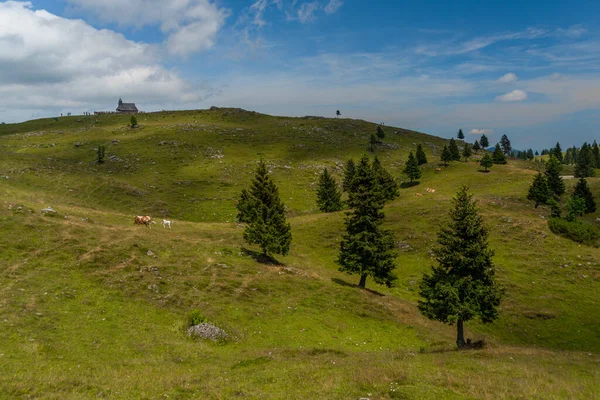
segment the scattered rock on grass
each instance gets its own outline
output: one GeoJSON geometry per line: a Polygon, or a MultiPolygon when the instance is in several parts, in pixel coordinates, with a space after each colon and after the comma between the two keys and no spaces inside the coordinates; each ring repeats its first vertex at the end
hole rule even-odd
{"type": "Polygon", "coordinates": [[[214,341],[225,339],[229,336],[227,333],[221,329],[213,325],[206,323],[202,323],[197,325],[191,326],[188,330],[188,336],[211,340],[214,341]]]}

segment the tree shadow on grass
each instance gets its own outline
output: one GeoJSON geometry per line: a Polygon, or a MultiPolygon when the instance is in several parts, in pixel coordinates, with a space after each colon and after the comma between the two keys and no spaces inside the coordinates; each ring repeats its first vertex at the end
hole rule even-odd
{"type": "Polygon", "coordinates": [[[492,170],[487,170],[487,171],[479,169],[477,171],[481,173],[490,173],[491,171],[492,170]]]}
{"type": "MultiPolygon", "coordinates": [[[[358,285],[349,283],[345,281],[338,278],[331,278],[332,282],[342,286],[350,287],[354,288],[358,288],[358,285]]],[[[377,296],[384,297],[385,295],[381,293],[371,289],[366,288],[362,288],[362,290],[364,290],[372,294],[377,296]]]]}
{"type": "Polygon", "coordinates": [[[400,184],[400,188],[404,189],[412,187],[419,185],[420,182],[418,181],[414,181],[412,182],[403,182],[400,184]]]}
{"type": "Polygon", "coordinates": [[[285,266],[284,264],[273,257],[268,255],[265,255],[259,252],[242,247],[241,251],[243,254],[252,258],[259,263],[268,265],[285,266]]]}

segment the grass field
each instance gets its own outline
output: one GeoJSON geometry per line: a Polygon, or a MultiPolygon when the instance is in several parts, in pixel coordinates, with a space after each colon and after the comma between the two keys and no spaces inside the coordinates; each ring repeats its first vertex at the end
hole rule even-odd
{"type": "MultiPolygon", "coordinates": [[[[600,249],[577,244],[552,234],[547,227],[548,210],[525,200],[537,163],[514,161],[481,174],[477,162],[456,162],[435,173],[444,139],[386,126],[386,139],[376,152],[385,167],[400,181],[408,151],[423,143],[429,160],[419,185],[402,190],[399,198],[386,207],[386,223],[403,245],[397,260],[397,286],[389,289],[367,280],[367,290],[357,290],[358,277],[339,273],[335,262],[342,233],[344,213],[321,214],[314,203],[318,174],[327,166],[339,181],[345,160],[365,154],[369,137],[377,126],[360,120],[274,117],[233,109],[139,114],[137,130],[128,128],[128,116],[67,117],[0,126],[0,398],[145,398],[378,399],[533,399],[600,399],[600,249]],[[459,184],[469,185],[488,227],[500,284],[506,289],[500,319],[491,325],[467,322],[467,336],[488,342],[486,350],[455,351],[455,328],[424,319],[416,310],[419,278],[432,266],[431,250],[459,184]],[[242,243],[242,228],[234,222],[236,197],[249,182],[258,159],[265,159],[287,207],[293,235],[291,251],[275,265],[257,262],[253,248],[242,243]],[[195,309],[232,336],[227,342],[215,343],[189,339],[185,333],[187,317],[195,309]],[[173,229],[134,227],[134,216],[143,214],[174,220],[173,229]],[[95,164],[96,147],[105,144],[107,163],[95,164]],[[55,207],[57,216],[41,215],[41,208],[55,207]]],[[[588,179],[596,198],[600,199],[600,179],[588,179]]],[[[599,214],[585,217],[592,224],[599,214]]],[[[576,180],[565,181],[571,189],[576,180]]]]}

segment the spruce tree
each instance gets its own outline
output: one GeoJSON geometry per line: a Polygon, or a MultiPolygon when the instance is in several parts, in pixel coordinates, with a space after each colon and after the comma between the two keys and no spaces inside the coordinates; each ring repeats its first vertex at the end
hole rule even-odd
{"type": "Polygon", "coordinates": [[[580,178],[592,177],[595,176],[595,159],[592,150],[588,144],[584,143],[578,154],[577,158],[577,162],[575,168],[574,176],[580,178]]]}
{"type": "Polygon", "coordinates": [[[421,144],[418,144],[416,152],[416,157],[419,165],[427,164],[428,160],[427,161],[426,155],[421,144]]]}
{"type": "Polygon", "coordinates": [[[575,187],[572,197],[578,197],[582,199],[585,203],[585,213],[594,213],[596,210],[596,204],[592,193],[590,189],[587,184],[586,178],[580,178],[575,187]]]}
{"type": "Polygon", "coordinates": [[[587,207],[585,200],[577,196],[573,196],[567,200],[566,207],[566,220],[572,222],[578,217],[582,216],[585,212],[587,207]]]}
{"type": "Polygon", "coordinates": [[[535,154],[535,156],[539,156],[539,153],[536,149],[535,154]]]}
{"type": "Polygon", "coordinates": [[[463,140],[465,137],[463,133],[462,129],[459,129],[457,136],[458,139],[463,140]]]}
{"type": "Polygon", "coordinates": [[[529,160],[533,160],[535,157],[532,149],[530,148],[531,149],[527,150],[527,159],[529,160]]]}
{"type": "Polygon", "coordinates": [[[506,164],[507,162],[504,154],[500,147],[500,143],[497,143],[494,150],[492,155],[493,163],[496,164],[506,164]]]}
{"type": "Polygon", "coordinates": [[[383,209],[385,201],[385,197],[380,188],[366,154],[362,158],[357,166],[352,190],[349,195],[349,205],[352,211],[348,213],[345,219],[345,225],[346,231],[340,245],[340,251],[337,262],[340,266],[339,270],[349,274],[356,274],[360,276],[359,287],[364,288],[369,275],[378,283],[391,286],[396,277],[393,273],[396,255],[394,234],[390,231],[382,228],[384,217],[383,209]]]}
{"type": "Polygon", "coordinates": [[[451,138],[448,147],[453,161],[460,161],[461,158],[459,149],[454,138],[451,138]]]}
{"type": "Polygon", "coordinates": [[[398,186],[393,177],[381,164],[376,156],[372,165],[373,172],[383,194],[386,200],[391,201],[395,199],[399,196],[399,191],[398,186]]]}
{"type": "Polygon", "coordinates": [[[572,149],[570,148],[568,148],[566,152],[563,160],[563,164],[567,165],[571,165],[573,163],[572,156],[572,149]]]}
{"type": "Polygon", "coordinates": [[[409,177],[411,184],[414,180],[418,180],[421,176],[421,170],[420,170],[418,162],[416,158],[413,154],[414,153],[410,152],[409,155],[408,159],[405,165],[405,167],[403,171],[409,177]]]}
{"type": "Polygon", "coordinates": [[[242,189],[240,197],[236,206],[238,213],[236,217],[236,220],[241,223],[251,223],[255,209],[254,204],[254,199],[248,190],[242,189]]]}
{"type": "Polygon", "coordinates": [[[348,160],[345,167],[343,180],[342,184],[342,188],[344,192],[349,192],[351,189],[352,181],[354,177],[356,169],[356,167],[355,162],[351,159],[349,160],[348,160]]]}
{"type": "Polygon", "coordinates": [[[546,163],[546,168],[545,173],[547,180],[547,184],[551,194],[558,198],[565,193],[565,184],[560,174],[562,170],[562,165],[558,159],[552,155],[551,155],[549,160],[546,163]]]}
{"type": "Polygon", "coordinates": [[[480,144],[483,149],[487,150],[487,149],[489,146],[489,141],[485,134],[483,134],[480,140],[480,144]]]}
{"type": "Polygon", "coordinates": [[[425,274],[420,284],[420,296],[424,299],[418,302],[419,311],[427,318],[445,323],[457,325],[457,346],[462,349],[465,345],[464,330],[463,323],[478,317],[483,323],[493,322],[498,316],[502,292],[495,280],[495,270],[492,260],[494,253],[488,246],[488,231],[477,211],[476,203],[468,192],[467,188],[463,186],[453,200],[453,208],[450,213],[451,221],[439,231],[437,242],[439,246],[433,251],[439,266],[433,266],[430,274],[425,274]]]}
{"type": "Polygon", "coordinates": [[[326,212],[331,212],[340,211],[342,208],[341,193],[335,180],[329,173],[327,169],[324,169],[323,173],[320,175],[318,188],[317,189],[317,203],[321,211],[326,212]]]}
{"type": "Polygon", "coordinates": [[[472,151],[471,147],[469,143],[465,143],[463,150],[462,155],[465,159],[466,162],[468,162],[468,160],[472,155],[472,151]]]}
{"type": "Polygon", "coordinates": [[[600,148],[597,143],[595,139],[592,146],[592,152],[594,156],[595,162],[595,168],[600,168],[600,148]]]}
{"type": "Polygon", "coordinates": [[[492,167],[493,163],[492,157],[487,153],[485,153],[485,154],[480,161],[480,166],[484,167],[484,171],[487,172],[488,172],[488,168],[492,167]]]}
{"type": "Polygon", "coordinates": [[[508,155],[511,153],[512,149],[510,141],[505,133],[501,138],[500,143],[501,144],[504,155],[508,155]]]}
{"type": "Polygon", "coordinates": [[[445,166],[447,166],[449,162],[453,160],[452,155],[450,151],[446,145],[445,145],[442,151],[441,156],[441,161],[444,162],[445,166]]]}
{"type": "Polygon", "coordinates": [[[537,208],[541,204],[546,204],[551,197],[546,178],[542,173],[538,173],[535,177],[530,187],[528,192],[527,199],[534,201],[535,205],[534,207],[537,208]]]}
{"type": "Polygon", "coordinates": [[[376,135],[378,139],[383,140],[385,138],[385,134],[380,124],[377,128],[376,135]]]}
{"type": "Polygon", "coordinates": [[[375,134],[371,134],[370,137],[369,144],[369,148],[370,152],[374,152],[376,147],[376,146],[379,142],[375,134]]]}
{"type": "Polygon", "coordinates": [[[561,163],[563,162],[563,156],[561,147],[559,142],[557,142],[555,147],[552,149],[553,151],[552,153],[557,160],[561,163]]]}
{"type": "Polygon", "coordinates": [[[478,141],[476,140],[473,145],[473,151],[474,149],[475,153],[479,153],[478,152],[481,148],[481,147],[478,141]]]}
{"type": "Polygon", "coordinates": [[[279,197],[278,188],[268,175],[266,164],[260,161],[249,190],[243,193],[244,198],[239,199],[247,204],[238,204],[241,216],[240,220],[244,220],[248,223],[242,236],[247,243],[259,245],[264,256],[275,254],[286,255],[289,251],[292,237],[290,224],[285,220],[285,208],[279,197]]]}

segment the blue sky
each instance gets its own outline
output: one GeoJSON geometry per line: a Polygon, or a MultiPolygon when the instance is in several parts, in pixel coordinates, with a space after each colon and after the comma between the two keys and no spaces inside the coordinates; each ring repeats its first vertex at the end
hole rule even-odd
{"type": "Polygon", "coordinates": [[[0,112],[0,121],[11,122],[69,112],[113,109],[118,98],[137,103],[143,110],[206,108],[212,105],[240,107],[277,115],[333,115],[338,108],[345,117],[371,120],[450,138],[461,127],[471,141],[486,133],[493,143],[506,133],[515,147],[543,149],[560,141],[563,147],[600,139],[600,1],[450,1],[269,0],[33,0],[28,2],[0,1],[0,112]]]}

